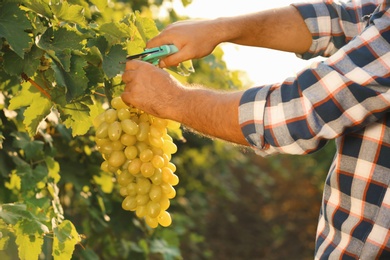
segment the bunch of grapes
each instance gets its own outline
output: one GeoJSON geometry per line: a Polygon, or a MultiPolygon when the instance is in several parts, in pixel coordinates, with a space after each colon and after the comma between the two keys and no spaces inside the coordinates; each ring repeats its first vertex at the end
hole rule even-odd
{"type": "Polygon", "coordinates": [[[135,212],[138,218],[144,218],[147,225],[154,229],[159,224],[165,227],[171,224],[171,217],[167,210],[170,205],[170,199],[175,198],[176,192],[173,186],[178,185],[179,179],[175,173],[176,167],[171,161],[171,155],[177,151],[177,147],[167,132],[168,128],[174,129],[180,127],[179,123],[169,120],[158,118],[132,107],[127,106],[119,96],[111,100],[111,107],[95,118],[94,123],[96,130],[96,144],[104,159],[101,166],[102,170],[116,174],[120,189],[120,194],[124,197],[122,209],[135,212]]]}

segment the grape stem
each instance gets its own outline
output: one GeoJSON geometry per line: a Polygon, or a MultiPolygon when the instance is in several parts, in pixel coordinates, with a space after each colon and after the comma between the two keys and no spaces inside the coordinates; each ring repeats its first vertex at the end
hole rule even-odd
{"type": "Polygon", "coordinates": [[[24,73],[21,74],[21,75],[24,80],[29,82],[31,84],[36,88],[44,95],[50,100],[51,100],[51,97],[49,93],[33,80],[30,78],[24,73]]]}

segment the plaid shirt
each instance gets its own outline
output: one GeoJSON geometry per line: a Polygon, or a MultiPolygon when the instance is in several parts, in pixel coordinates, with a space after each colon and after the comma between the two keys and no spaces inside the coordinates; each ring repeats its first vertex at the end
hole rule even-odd
{"type": "Polygon", "coordinates": [[[276,153],[307,154],[320,149],[330,139],[336,139],[337,152],[325,182],[323,200],[317,230],[315,259],[390,259],[390,72],[390,1],[374,1],[354,0],[346,2],[326,0],[309,3],[295,4],[305,21],[312,35],[313,43],[309,51],[301,56],[307,59],[319,55],[328,57],[325,61],[317,62],[294,77],[278,84],[252,88],[245,91],[239,107],[239,119],[242,130],[249,144],[261,155],[268,155],[276,153]]]}

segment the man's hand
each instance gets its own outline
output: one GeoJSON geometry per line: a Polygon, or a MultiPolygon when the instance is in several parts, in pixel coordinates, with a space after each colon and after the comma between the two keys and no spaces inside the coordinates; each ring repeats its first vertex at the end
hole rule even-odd
{"type": "Polygon", "coordinates": [[[219,31],[217,22],[216,24],[211,20],[198,20],[194,21],[185,21],[177,22],[168,26],[157,36],[149,41],[146,47],[151,48],[167,44],[174,44],[180,51],[161,60],[159,65],[163,68],[171,66],[177,66],[179,63],[187,60],[201,58],[210,54],[221,41],[222,35],[217,35],[222,31],[219,31]]]}
{"type": "Polygon", "coordinates": [[[180,100],[180,94],[183,90],[183,86],[167,72],[148,63],[136,60],[127,61],[125,71],[122,76],[122,80],[126,85],[125,89],[121,96],[124,102],[132,105],[150,114],[167,119],[180,120],[175,113],[175,107],[180,100]]]}

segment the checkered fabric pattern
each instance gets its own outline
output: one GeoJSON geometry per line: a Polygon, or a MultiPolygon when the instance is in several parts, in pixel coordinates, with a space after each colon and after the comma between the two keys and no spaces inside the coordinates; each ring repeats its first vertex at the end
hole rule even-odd
{"type": "Polygon", "coordinates": [[[248,89],[242,97],[239,109],[239,119],[242,130],[249,143],[257,153],[264,156],[276,153],[303,154],[311,153],[321,148],[329,140],[336,140],[337,152],[325,182],[322,206],[317,230],[315,259],[390,259],[390,79],[390,1],[351,1],[345,2],[328,0],[293,5],[299,10],[313,36],[313,43],[309,51],[301,56],[307,59],[319,55],[328,57],[325,61],[317,62],[294,77],[279,84],[269,85],[248,89]]]}

